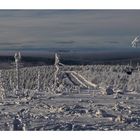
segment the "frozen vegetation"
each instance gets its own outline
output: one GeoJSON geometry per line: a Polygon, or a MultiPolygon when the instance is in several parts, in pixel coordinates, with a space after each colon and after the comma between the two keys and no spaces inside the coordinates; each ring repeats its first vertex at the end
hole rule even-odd
{"type": "Polygon", "coordinates": [[[140,75],[139,66],[133,68],[123,65],[104,65],[68,66],[64,65],[58,66],[58,63],[53,66],[48,66],[30,67],[20,68],[18,72],[19,76],[18,83],[18,90],[17,87],[17,79],[15,78],[17,74],[15,69],[1,70],[0,75],[0,92],[1,96],[0,101],[0,130],[16,130],[13,125],[18,119],[22,122],[24,129],[21,130],[92,130],[140,130],[140,75]]]}
{"type": "MultiPolygon", "coordinates": [[[[137,68],[133,71],[131,75],[128,75],[126,72],[128,66],[120,65],[96,65],[78,66],[74,65],[76,66],[61,66],[60,65],[58,74],[59,84],[64,84],[62,85],[67,86],[68,82],[70,82],[68,74],[68,72],[75,72],[81,75],[88,81],[95,84],[100,87],[106,88],[106,87],[111,85],[116,90],[124,90],[140,92],[140,78],[139,69],[137,68]]],[[[25,89],[30,89],[34,90],[37,89],[38,81],[39,79],[40,83],[40,90],[44,91],[48,89],[46,88],[51,88],[54,82],[54,77],[55,67],[53,66],[42,66],[38,67],[35,67],[23,68],[19,70],[20,77],[19,78],[20,87],[18,88],[25,89]],[[40,76],[38,80],[38,73],[40,70],[40,76]]],[[[14,69],[10,69],[12,70],[2,70],[1,73],[1,77],[3,85],[6,90],[10,90],[14,89],[15,86],[16,88],[16,81],[15,76],[16,74],[14,69]]]]}

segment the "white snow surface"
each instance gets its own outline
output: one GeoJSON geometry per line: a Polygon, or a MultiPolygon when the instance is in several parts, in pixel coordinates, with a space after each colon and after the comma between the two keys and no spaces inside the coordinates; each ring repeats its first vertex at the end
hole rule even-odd
{"type": "Polygon", "coordinates": [[[25,129],[29,131],[32,130],[55,130],[62,131],[66,130],[70,131],[79,130],[140,130],[140,85],[139,66],[135,68],[135,69],[131,75],[129,75],[125,72],[126,66],[120,65],[88,65],[86,66],[60,66],[57,76],[57,87],[54,87],[54,80],[55,66],[45,66],[25,68],[19,69],[19,90],[17,95],[15,91],[16,87],[15,71],[14,69],[6,70],[1,70],[0,85],[0,93],[1,97],[4,96],[0,100],[0,130],[13,130],[12,125],[14,117],[18,114],[25,125],[25,129]],[[109,94],[105,92],[111,91],[112,92],[109,94]],[[8,126],[5,124],[8,123],[8,126]]]}

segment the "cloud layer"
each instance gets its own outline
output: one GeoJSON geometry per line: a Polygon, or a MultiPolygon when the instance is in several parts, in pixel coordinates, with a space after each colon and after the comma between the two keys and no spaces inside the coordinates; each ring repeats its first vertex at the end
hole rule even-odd
{"type": "Polygon", "coordinates": [[[129,47],[131,41],[134,37],[140,33],[140,10],[80,10],[28,10],[30,11],[24,10],[17,10],[13,11],[7,10],[0,10],[0,49],[4,49],[29,48],[27,49],[34,48],[58,48],[63,47],[67,48],[74,47],[129,47]]]}

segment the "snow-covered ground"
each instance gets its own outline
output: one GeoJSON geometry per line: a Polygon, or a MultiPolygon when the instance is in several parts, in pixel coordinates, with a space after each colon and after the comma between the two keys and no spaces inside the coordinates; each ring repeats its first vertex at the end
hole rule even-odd
{"type": "Polygon", "coordinates": [[[55,66],[43,66],[37,67],[23,68],[19,70],[19,90],[17,96],[15,91],[16,87],[16,81],[15,77],[16,73],[14,69],[6,70],[1,71],[0,85],[1,89],[1,96],[3,95],[3,100],[1,97],[0,107],[0,130],[12,130],[12,123],[14,119],[15,115],[19,115],[25,125],[26,130],[140,130],[140,84],[139,67],[137,67],[133,70],[132,74],[127,74],[126,70],[128,66],[118,65],[89,65],[85,66],[60,66],[57,75],[57,83],[54,87],[55,78],[54,76],[55,70],[55,66]]]}

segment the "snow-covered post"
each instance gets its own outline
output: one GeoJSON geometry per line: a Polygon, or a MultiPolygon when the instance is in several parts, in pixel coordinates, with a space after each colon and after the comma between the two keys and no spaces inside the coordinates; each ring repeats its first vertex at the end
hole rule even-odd
{"type": "Polygon", "coordinates": [[[139,43],[140,43],[140,37],[138,36],[136,37],[135,37],[133,41],[132,40],[131,44],[133,48],[137,48],[139,43]]]}
{"type": "Polygon", "coordinates": [[[2,77],[2,70],[0,70],[0,97],[2,101],[5,96],[5,89],[3,88],[2,77]]]}
{"type": "Polygon", "coordinates": [[[56,52],[55,55],[55,65],[54,63],[55,67],[55,70],[56,68],[54,75],[54,92],[56,90],[58,81],[58,77],[59,67],[59,58],[56,52]]]}
{"type": "Polygon", "coordinates": [[[15,70],[16,72],[16,95],[18,93],[19,89],[19,63],[21,59],[21,55],[20,52],[16,52],[18,53],[14,53],[16,54],[14,55],[16,68],[15,70]]]}
{"type": "Polygon", "coordinates": [[[37,90],[40,91],[40,69],[38,72],[37,85],[37,90]]]}
{"type": "Polygon", "coordinates": [[[137,69],[139,72],[139,63],[137,63],[137,69]]]}
{"type": "Polygon", "coordinates": [[[9,79],[10,89],[13,89],[12,78],[10,74],[9,79]]]}

